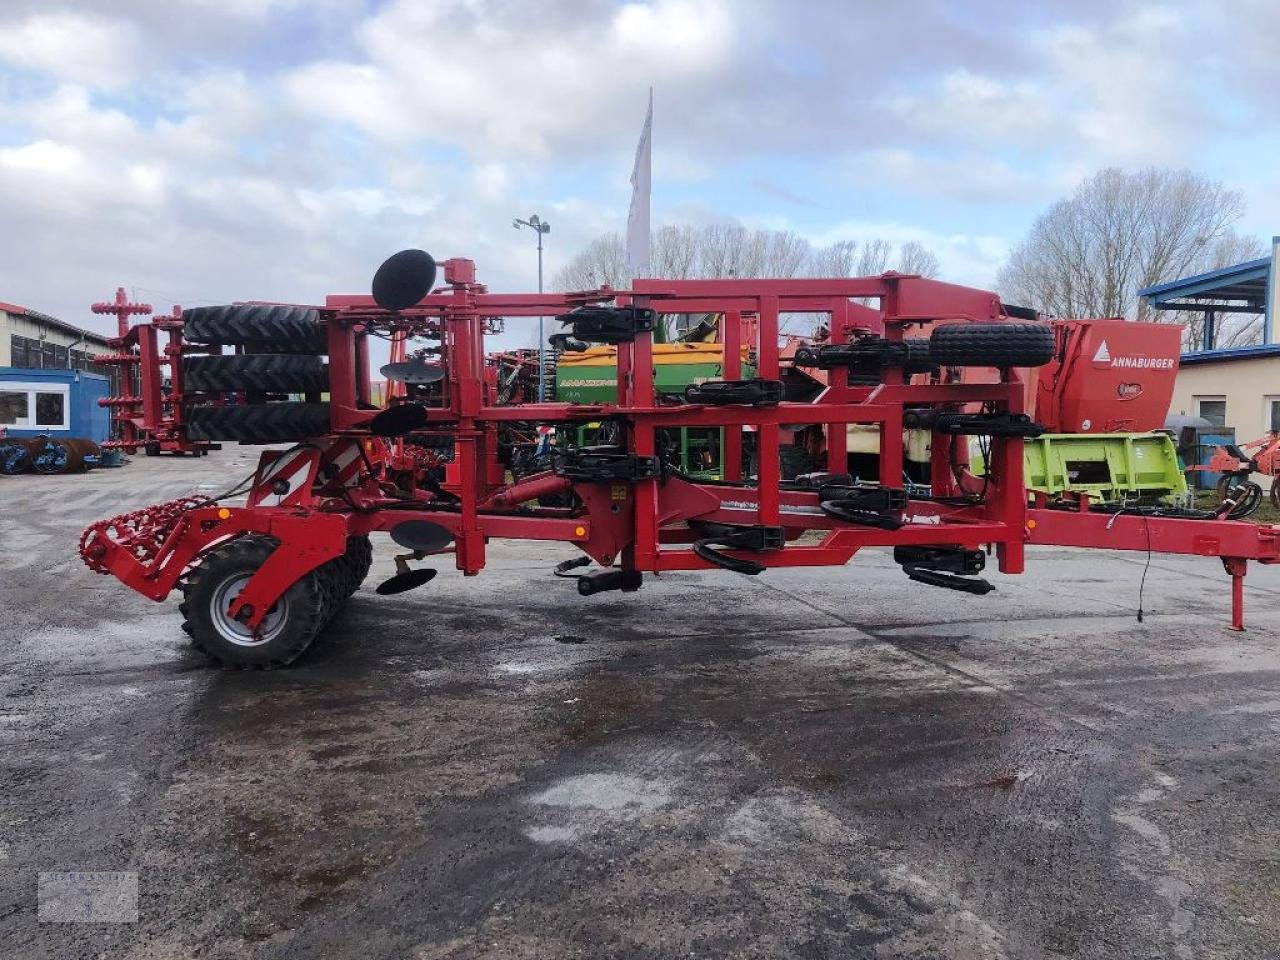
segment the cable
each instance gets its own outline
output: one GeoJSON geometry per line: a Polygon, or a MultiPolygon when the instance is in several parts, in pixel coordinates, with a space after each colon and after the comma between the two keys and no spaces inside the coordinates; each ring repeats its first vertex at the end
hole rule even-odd
{"type": "Polygon", "coordinates": [[[1146,544],[1147,548],[1146,559],[1141,577],[1138,598],[1138,606],[1136,618],[1139,623],[1144,622],[1143,600],[1144,596],[1145,584],[1152,559],[1152,547],[1149,517],[1143,516],[1146,533],[1146,544]]]}

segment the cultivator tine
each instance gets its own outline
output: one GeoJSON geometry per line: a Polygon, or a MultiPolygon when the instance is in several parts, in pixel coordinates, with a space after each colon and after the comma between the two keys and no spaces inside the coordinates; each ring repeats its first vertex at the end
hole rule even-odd
{"type": "Polygon", "coordinates": [[[430,568],[414,570],[408,566],[408,561],[422,559],[424,555],[416,551],[409,554],[395,556],[397,574],[379,584],[375,589],[376,593],[383,596],[399,594],[424,585],[436,577],[438,571],[430,568]]]}

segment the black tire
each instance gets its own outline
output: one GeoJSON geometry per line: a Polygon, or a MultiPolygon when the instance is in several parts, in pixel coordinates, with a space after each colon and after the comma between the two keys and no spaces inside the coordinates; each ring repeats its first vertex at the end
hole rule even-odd
{"type": "Polygon", "coordinates": [[[311,572],[289,587],[265,620],[258,639],[217,611],[221,603],[230,601],[247,580],[267,559],[275,548],[275,541],[261,536],[244,536],[219,546],[205,554],[187,576],[180,609],[185,618],[183,629],[191,637],[193,645],[224,667],[240,669],[268,669],[287,665],[297,659],[313,641],[324,624],[327,603],[322,578],[311,572]]]}
{"type": "Polygon", "coordinates": [[[903,365],[904,373],[908,375],[930,373],[938,371],[938,364],[933,358],[929,340],[921,338],[910,338],[903,341],[906,348],[906,358],[903,365]]]}
{"type": "MultiPolygon", "coordinates": [[[[814,471],[815,465],[814,460],[807,450],[789,443],[782,443],[779,447],[779,479],[785,481],[793,480],[797,477],[814,471]]],[[[757,450],[752,450],[747,458],[744,466],[747,477],[758,480],[759,455],[757,450]]]]}
{"type": "Polygon", "coordinates": [[[813,458],[806,449],[792,444],[782,444],[779,448],[780,470],[780,479],[784,481],[793,480],[797,477],[813,472],[815,464],[813,458]]]}
{"type": "Polygon", "coordinates": [[[1035,323],[950,323],[934,328],[929,341],[931,359],[940,366],[1034,367],[1041,366],[1053,358],[1056,340],[1051,326],[1035,323]]]}
{"type": "Polygon", "coordinates": [[[283,354],[248,354],[217,356],[191,356],[183,359],[183,385],[185,390],[211,392],[251,392],[296,393],[321,392],[328,390],[328,378],[323,362],[318,356],[283,354]]]}
{"type": "Polygon", "coordinates": [[[208,344],[242,344],[277,353],[322,354],[327,353],[327,340],[324,326],[319,321],[320,313],[316,308],[284,305],[241,304],[237,305],[198,307],[183,312],[183,338],[190,342],[208,344]]]}
{"type": "Polygon", "coordinates": [[[356,591],[366,578],[372,565],[373,557],[371,543],[368,536],[349,536],[347,551],[344,557],[348,573],[346,581],[343,588],[345,597],[350,597],[356,591]]]}
{"type": "Polygon", "coordinates": [[[323,436],[330,431],[329,404],[320,404],[283,402],[234,406],[193,406],[187,412],[188,437],[197,441],[229,440],[250,443],[270,443],[305,440],[323,436]]]}

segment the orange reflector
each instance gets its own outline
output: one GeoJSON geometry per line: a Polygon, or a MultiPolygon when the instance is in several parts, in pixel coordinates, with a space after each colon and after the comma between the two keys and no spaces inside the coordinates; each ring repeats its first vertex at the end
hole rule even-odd
{"type": "Polygon", "coordinates": [[[576,527],[574,532],[576,536],[581,537],[586,535],[586,528],[583,526],[576,527]]]}
{"type": "Polygon", "coordinates": [[[1028,530],[1035,529],[1037,525],[1037,521],[1033,519],[1026,520],[1026,526],[1028,530]]]}
{"type": "Polygon", "coordinates": [[[224,520],[228,519],[231,515],[231,511],[224,507],[219,509],[217,514],[218,518],[224,520]]]}

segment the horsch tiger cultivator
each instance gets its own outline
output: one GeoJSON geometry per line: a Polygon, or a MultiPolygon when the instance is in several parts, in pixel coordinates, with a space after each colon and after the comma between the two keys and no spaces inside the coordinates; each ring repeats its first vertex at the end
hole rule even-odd
{"type": "Polygon", "coordinates": [[[298,658],[371,568],[370,534],[385,532],[404,550],[379,594],[402,592],[429,582],[436,572],[409,564],[448,553],[466,576],[480,573],[490,537],[565,541],[585,555],[558,567],[585,594],[639,589],[645,572],[716,569],[753,577],[774,567],[840,565],[865,547],[889,547],[908,578],[938,588],[983,595],[994,587],[980,575],[991,552],[1001,573],[1021,573],[1029,543],[1151,551],[1220,557],[1233,582],[1233,626],[1243,627],[1243,581],[1247,560],[1280,561],[1280,529],[1232,518],[1232,495],[1216,513],[1092,501],[1088,495],[1029,496],[1023,477],[1023,442],[1044,431],[1026,412],[1035,370],[1056,359],[1055,327],[987,292],[901,274],[839,279],[637,280],[631,290],[514,295],[489,293],[466,258],[437,263],[423,251],[404,251],[384,263],[374,278],[372,295],[330,295],[323,308],[249,304],[191,309],[183,315],[181,357],[187,376],[183,423],[190,441],[293,444],[264,451],[254,477],[219,497],[186,497],[92,524],[80,541],[84,562],[158,602],[180,587],[186,630],[198,646],[224,665],[270,667],[298,658]],[[601,403],[521,402],[485,357],[485,335],[505,320],[551,315],[562,322],[559,349],[616,346],[617,398],[601,403]],[[720,316],[721,378],[690,385],[679,399],[655,391],[654,329],[670,314],[720,316]],[[550,424],[568,430],[589,423],[608,426],[607,443],[561,448],[536,471],[512,470],[510,436],[550,424]],[[661,438],[683,427],[719,428],[724,451],[722,477],[700,480],[677,469],[661,438]],[[779,446],[814,424],[825,429],[825,471],[781,480],[779,446]],[[853,480],[846,448],[851,424],[879,431],[878,482],[853,480]],[[779,363],[779,317],[792,312],[819,316],[823,335],[779,363]],[[382,369],[394,387],[381,405],[372,401],[369,338],[389,339],[399,360],[382,369]],[[904,436],[914,430],[928,435],[928,483],[904,484],[904,436]],[[787,366],[821,371],[822,391],[801,401],[788,397],[787,366]],[[755,469],[741,467],[744,441],[754,449],[755,469]]]}

